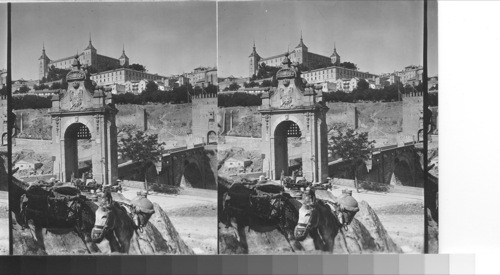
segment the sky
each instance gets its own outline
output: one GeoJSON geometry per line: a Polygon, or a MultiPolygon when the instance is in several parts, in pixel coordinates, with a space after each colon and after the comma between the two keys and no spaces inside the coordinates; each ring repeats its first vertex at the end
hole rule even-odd
{"type": "Polygon", "coordinates": [[[427,20],[428,26],[428,66],[429,70],[428,75],[433,76],[438,75],[438,5],[437,1],[429,1],[428,4],[428,22],[427,20]]]}
{"type": "MultiPolygon", "coordinates": [[[[248,57],[252,50],[253,41],[255,40],[257,51],[262,58],[282,53],[297,46],[302,31],[304,41],[310,52],[330,56],[335,44],[342,61],[348,61],[357,64],[360,70],[372,73],[382,73],[400,70],[409,65],[423,65],[423,1],[304,1],[300,2],[287,2],[285,6],[282,2],[220,2],[218,13],[219,18],[218,41],[218,76],[248,76],[248,57]]],[[[429,63],[429,75],[437,75],[437,60],[429,63]]],[[[430,37],[437,32],[437,28],[429,26],[430,37]]],[[[437,56],[437,47],[433,47],[435,51],[437,56]]]]}
{"type": "Polygon", "coordinates": [[[0,69],[6,69],[7,63],[6,57],[7,55],[7,42],[6,44],[7,38],[7,4],[1,4],[0,2],[0,69]]]}
{"type": "Polygon", "coordinates": [[[198,66],[216,66],[216,2],[162,2],[150,2],[147,3],[12,3],[12,67],[13,79],[38,79],[38,59],[41,55],[43,42],[45,44],[46,54],[53,60],[73,55],[87,47],[91,32],[92,42],[98,54],[117,58],[121,55],[123,44],[131,63],[143,64],[149,72],[167,76],[191,71],[198,66]]]}

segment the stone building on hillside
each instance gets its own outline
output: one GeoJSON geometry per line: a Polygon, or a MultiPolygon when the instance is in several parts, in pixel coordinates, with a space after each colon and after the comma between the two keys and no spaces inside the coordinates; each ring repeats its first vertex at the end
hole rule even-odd
{"type": "Polygon", "coordinates": [[[39,168],[42,164],[38,161],[31,159],[22,159],[24,160],[20,160],[14,164],[14,169],[25,170],[35,170],[39,168]]]}
{"type": "Polygon", "coordinates": [[[195,68],[192,72],[185,74],[185,77],[189,79],[189,83],[193,86],[203,87],[207,87],[209,84],[212,85],[218,85],[217,70],[217,68],[213,67],[197,67],[199,68],[195,68]]]}
{"type": "Polygon", "coordinates": [[[398,71],[393,74],[397,75],[400,79],[400,82],[404,85],[408,84],[414,86],[415,86],[421,83],[422,81],[423,66],[419,66],[412,65],[405,67],[404,70],[398,71]]]}
{"type": "MultiPolygon", "coordinates": [[[[340,64],[340,56],[337,52],[336,47],[334,47],[334,51],[330,56],[326,56],[315,53],[309,52],[308,48],[303,41],[302,35],[301,35],[299,43],[289,54],[289,59],[292,63],[295,62],[304,66],[311,70],[340,64]]],[[[282,63],[285,58],[285,53],[272,56],[268,57],[262,57],[257,53],[255,43],[254,43],[252,52],[249,56],[249,78],[257,74],[260,64],[264,63],[268,66],[276,67],[280,67],[282,63]]]]}
{"type": "MultiPolygon", "coordinates": [[[[97,50],[92,43],[91,37],[89,37],[89,43],[87,47],[82,52],[78,54],[79,60],[82,65],[91,66],[100,72],[106,70],[110,70],[129,65],[129,59],[125,52],[124,47],[121,55],[119,58],[115,58],[99,54],[97,50]]],[[[50,59],[46,53],[44,45],[42,49],[42,54],[39,59],[39,80],[41,80],[47,76],[50,67],[53,66],[60,69],[71,69],[74,55],[67,57],[59,58],[54,60],[50,59]]]]}
{"type": "Polygon", "coordinates": [[[354,78],[369,80],[370,79],[376,79],[377,75],[352,69],[348,69],[343,67],[335,66],[328,66],[330,67],[321,68],[313,70],[302,72],[302,78],[306,79],[307,83],[318,84],[324,83],[326,82],[337,83],[337,80],[342,79],[348,79],[350,80],[354,78]]]}
{"type": "Polygon", "coordinates": [[[124,85],[128,82],[138,82],[143,80],[148,81],[163,81],[167,78],[161,75],[148,73],[135,70],[127,68],[118,68],[116,69],[102,72],[91,75],[90,79],[96,82],[100,86],[108,87],[110,85],[117,84],[124,85]]]}

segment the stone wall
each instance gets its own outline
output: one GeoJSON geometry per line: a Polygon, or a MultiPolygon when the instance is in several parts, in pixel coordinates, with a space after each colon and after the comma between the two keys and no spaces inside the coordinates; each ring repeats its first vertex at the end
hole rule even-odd
{"type": "Polygon", "coordinates": [[[218,147],[218,150],[225,150],[229,149],[233,147],[239,147],[243,148],[247,151],[260,151],[262,146],[261,142],[261,138],[244,137],[230,136],[225,136],[219,139],[218,147]]]}
{"type": "Polygon", "coordinates": [[[353,128],[358,128],[358,118],[356,114],[357,110],[356,104],[351,103],[335,102],[327,102],[326,104],[329,109],[327,116],[327,124],[329,125],[333,123],[344,123],[353,128]]]}
{"type": "Polygon", "coordinates": [[[54,148],[55,144],[53,144],[52,140],[29,139],[17,138],[13,138],[12,141],[13,141],[12,148],[13,152],[25,150],[30,150],[36,153],[41,154],[47,154],[52,156],[54,152],[54,148]]]}
{"type": "MultiPolygon", "coordinates": [[[[378,145],[383,146],[393,144],[397,144],[403,135],[403,121],[405,116],[407,120],[413,119],[417,121],[407,121],[408,126],[418,124],[418,116],[405,114],[412,114],[417,110],[422,109],[422,103],[417,100],[408,100],[403,108],[403,101],[395,102],[362,102],[358,103],[330,102],[326,103],[329,109],[326,115],[327,123],[330,127],[335,124],[340,124],[357,129],[361,131],[369,133],[369,138],[376,141],[378,145]]],[[[252,137],[261,137],[261,117],[256,106],[250,107],[228,107],[219,109],[220,123],[223,130],[223,135],[229,136],[252,137]]]]}
{"type": "Polygon", "coordinates": [[[423,97],[421,93],[417,93],[403,97],[403,116],[402,131],[405,136],[411,136],[416,142],[418,139],[418,131],[423,128],[423,97]]]}

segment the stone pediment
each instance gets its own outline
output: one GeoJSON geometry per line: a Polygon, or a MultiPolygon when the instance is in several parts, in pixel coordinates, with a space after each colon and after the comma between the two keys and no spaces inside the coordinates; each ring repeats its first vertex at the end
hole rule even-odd
{"type": "Polygon", "coordinates": [[[289,109],[303,105],[303,96],[302,92],[296,86],[291,83],[287,85],[279,85],[274,91],[270,98],[270,108],[289,109]]]}
{"type": "Polygon", "coordinates": [[[59,100],[58,110],[69,111],[81,111],[92,108],[94,104],[93,99],[94,95],[93,88],[91,84],[89,84],[89,78],[86,69],[82,67],[78,59],[78,54],[74,59],[72,65],[72,69],[66,76],[66,80],[68,84],[68,88],[59,95],[58,98],[54,98],[53,100],[59,100]]]}
{"type": "Polygon", "coordinates": [[[88,91],[83,83],[79,81],[68,83],[68,90],[64,91],[60,100],[60,107],[62,110],[73,111],[79,111],[87,109],[92,107],[92,100],[93,96],[90,91],[88,91]]]}
{"type": "Polygon", "coordinates": [[[309,91],[304,90],[305,86],[300,73],[297,64],[292,64],[288,58],[288,54],[285,54],[285,57],[282,68],[276,73],[276,78],[278,81],[278,87],[269,92],[269,107],[272,109],[288,109],[301,108],[312,105],[310,96],[315,94],[308,93],[309,91]]]}

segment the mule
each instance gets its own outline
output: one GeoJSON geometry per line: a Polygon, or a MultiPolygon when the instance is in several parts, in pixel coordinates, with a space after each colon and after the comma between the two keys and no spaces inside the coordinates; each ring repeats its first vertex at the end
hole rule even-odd
{"type": "Polygon", "coordinates": [[[134,234],[138,228],[132,219],[125,207],[119,203],[113,200],[110,192],[106,192],[103,201],[95,213],[95,222],[91,234],[93,242],[98,243],[105,239],[109,242],[111,252],[128,253],[129,251],[131,240],[134,234]]]}
{"type": "Polygon", "coordinates": [[[335,242],[335,238],[341,229],[344,228],[347,230],[347,226],[351,223],[359,209],[356,200],[350,196],[344,196],[339,198],[335,204],[326,200],[316,199],[315,189],[310,189],[304,195],[302,205],[299,210],[299,216],[297,224],[294,231],[295,240],[301,241],[305,240],[309,235],[313,240],[315,249],[329,252],[333,252],[335,242]]]}
{"type": "Polygon", "coordinates": [[[40,199],[36,205],[30,205],[34,201],[31,187],[27,184],[14,178],[10,187],[10,209],[14,214],[16,221],[23,228],[29,228],[31,235],[40,248],[45,251],[45,246],[43,228],[54,234],[60,235],[74,232],[81,238],[85,245],[88,253],[95,253],[100,251],[94,242],[92,242],[90,233],[94,223],[94,211],[92,203],[75,194],[71,200],[59,199],[50,188],[43,190],[43,186],[36,192],[40,199]]]}
{"type": "Polygon", "coordinates": [[[254,231],[259,232],[269,232],[273,230],[278,230],[285,238],[293,251],[301,249],[301,245],[295,241],[293,231],[298,219],[298,214],[297,207],[291,203],[292,199],[287,193],[274,193],[273,189],[282,187],[267,185],[249,188],[240,183],[234,183],[229,188],[225,187],[221,188],[222,192],[222,201],[221,205],[222,209],[220,219],[227,227],[232,227],[237,230],[238,240],[244,250],[248,253],[248,246],[245,229],[247,226],[254,231]],[[259,209],[259,194],[267,193],[260,198],[265,206],[270,211],[262,211],[262,208],[259,209]]]}
{"type": "Polygon", "coordinates": [[[334,246],[334,241],[339,231],[343,226],[335,214],[334,216],[331,208],[325,201],[315,198],[313,191],[307,195],[299,211],[298,221],[294,231],[294,236],[297,241],[304,241],[308,236],[312,238],[314,243],[315,249],[327,252],[333,252],[334,246]]]}

